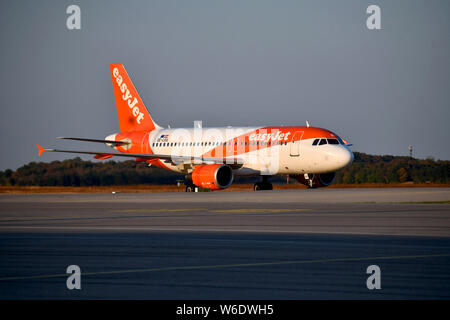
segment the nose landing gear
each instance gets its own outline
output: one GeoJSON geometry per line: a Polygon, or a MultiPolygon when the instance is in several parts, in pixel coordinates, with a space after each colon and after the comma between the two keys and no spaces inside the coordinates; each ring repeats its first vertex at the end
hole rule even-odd
{"type": "Polygon", "coordinates": [[[267,190],[273,190],[273,187],[271,183],[269,182],[268,181],[269,176],[262,176],[262,182],[258,182],[254,184],[254,191],[267,190]]]}
{"type": "Polygon", "coordinates": [[[305,180],[308,184],[308,188],[314,188],[314,183],[313,178],[314,180],[314,174],[309,174],[305,173],[304,176],[305,180]]]}

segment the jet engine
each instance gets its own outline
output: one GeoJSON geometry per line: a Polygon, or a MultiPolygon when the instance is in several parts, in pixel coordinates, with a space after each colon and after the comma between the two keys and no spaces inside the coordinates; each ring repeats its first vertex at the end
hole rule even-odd
{"type": "Polygon", "coordinates": [[[300,183],[305,185],[311,188],[325,187],[331,185],[334,181],[336,176],[336,172],[332,172],[328,173],[318,174],[313,174],[297,175],[296,178],[299,182],[300,183]]]}
{"type": "Polygon", "coordinates": [[[230,186],[233,180],[233,173],[231,167],[227,165],[223,164],[211,164],[207,165],[196,165],[192,173],[192,180],[193,184],[199,187],[206,188],[213,190],[225,189],[230,186]]]}

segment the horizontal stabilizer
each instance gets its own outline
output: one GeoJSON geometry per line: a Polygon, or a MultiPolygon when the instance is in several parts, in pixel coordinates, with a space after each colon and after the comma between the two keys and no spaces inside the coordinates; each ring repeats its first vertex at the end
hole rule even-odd
{"type": "Polygon", "coordinates": [[[94,139],[80,138],[68,137],[58,137],[58,139],[74,140],[81,141],[92,142],[101,143],[105,143],[117,145],[118,146],[131,144],[129,143],[131,142],[121,141],[108,140],[94,139]]]}
{"type": "Polygon", "coordinates": [[[46,151],[46,149],[42,148],[40,145],[36,144],[36,145],[38,149],[38,153],[39,157],[43,154],[42,153],[46,151]]]}

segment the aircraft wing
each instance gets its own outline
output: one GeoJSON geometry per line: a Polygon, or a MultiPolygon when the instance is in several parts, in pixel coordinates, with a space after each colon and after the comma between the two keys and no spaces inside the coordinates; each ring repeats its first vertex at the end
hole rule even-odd
{"type": "Polygon", "coordinates": [[[39,156],[41,156],[44,151],[53,152],[71,153],[82,154],[89,154],[94,155],[94,158],[99,159],[107,159],[115,156],[119,157],[123,157],[136,158],[136,160],[143,160],[160,159],[175,164],[186,163],[205,164],[224,163],[232,165],[235,164],[241,164],[243,163],[242,159],[235,158],[231,159],[208,157],[182,156],[175,155],[157,154],[139,154],[131,153],[109,152],[83,151],[43,148],[37,144],[39,151],[39,156]]]}

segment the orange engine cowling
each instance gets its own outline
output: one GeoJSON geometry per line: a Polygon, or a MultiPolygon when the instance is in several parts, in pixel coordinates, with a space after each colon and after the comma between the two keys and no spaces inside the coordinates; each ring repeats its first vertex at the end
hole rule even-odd
{"type": "Polygon", "coordinates": [[[305,179],[304,175],[297,175],[296,178],[299,182],[300,183],[312,188],[325,187],[331,185],[334,181],[336,176],[336,172],[329,172],[331,173],[315,174],[308,174],[309,178],[309,179],[305,179]],[[312,182],[311,185],[309,180],[312,182]]]}
{"type": "Polygon", "coordinates": [[[192,173],[192,181],[196,186],[204,188],[208,188],[214,190],[224,189],[230,186],[233,180],[233,174],[232,169],[228,165],[222,164],[212,164],[208,165],[197,165],[194,169],[192,173]]]}

